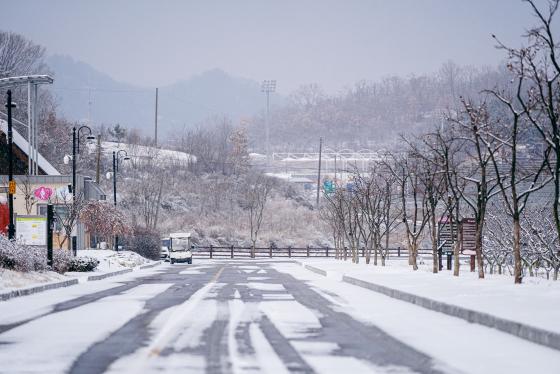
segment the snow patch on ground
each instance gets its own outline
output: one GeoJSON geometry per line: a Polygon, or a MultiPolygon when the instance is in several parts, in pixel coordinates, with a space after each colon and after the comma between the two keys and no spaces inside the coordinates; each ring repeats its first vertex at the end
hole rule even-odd
{"type": "MultiPolygon", "coordinates": [[[[436,368],[446,373],[530,373],[550,373],[560,366],[560,354],[555,350],[526,341],[496,330],[442,314],[368,290],[318,275],[295,264],[275,264],[275,269],[305,281],[313,288],[322,290],[322,295],[335,294],[339,296],[330,298],[335,310],[347,314],[356,319],[384,330],[388,334],[435,359],[436,368]],[[345,300],[342,304],[338,299],[345,300]]],[[[320,372],[338,372],[325,364],[332,359],[319,360],[305,355],[306,360],[320,372]]],[[[400,368],[369,368],[364,372],[399,373],[400,368]]],[[[348,362],[348,367],[339,372],[354,372],[349,368],[356,363],[348,362]]]]}
{"type": "Polygon", "coordinates": [[[30,372],[58,373],[68,370],[72,362],[91,345],[104,339],[142,311],[145,301],[168,289],[171,284],[150,284],[138,286],[120,294],[103,298],[97,302],[85,305],[81,307],[47,315],[3,333],[1,339],[0,362],[2,362],[2,370],[13,373],[22,371],[22,365],[30,372]],[[48,355],[29,354],[46,350],[50,351],[48,355]]]}
{"type": "Polygon", "coordinates": [[[328,271],[329,278],[336,279],[344,275],[393,288],[446,303],[459,306],[537,327],[550,331],[560,332],[560,321],[557,317],[560,306],[560,281],[550,281],[540,278],[525,278],[523,284],[517,285],[513,284],[513,278],[505,275],[487,274],[485,279],[478,279],[477,274],[469,271],[468,267],[463,266],[459,277],[454,277],[451,271],[442,271],[437,274],[432,274],[430,266],[423,266],[417,271],[412,271],[405,261],[399,260],[390,261],[386,267],[366,265],[364,260],[359,264],[331,259],[309,259],[303,263],[328,271]]]}
{"type": "Polygon", "coordinates": [[[40,272],[20,272],[8,269],[0,268],[0,292],[6,292],[11,290],[48,282],[53,282],[67,280],[68,278],[62,275],[52,271],[40,272]]]}
{"type": "Polygon", "coordinates": [[[282,284],[266,283],[254,282],[250,282],[246,285],[250,288],[263,291],[286,291],[286,290],[282,284]]]}
{"type": "Polygon", "coordinates": [[[317,315],[312,311],[296,301],[264,301],[259,304],[259,308],[272,322],[286,338],[291,339],[305,338],[312,337],[314,333],[309,330],[320,329],[321,325],[317,315]]]}
{"type": "MultiPolygon", "coordinates": [[[[84,256],[96,258],[100,262],[94,272],[90,272],[86,274],[99,273],[103,273],[131,268],[155,262],[147,259],[132,251],[121,251],[117,252],[112,250],[92,249],[78,251],[77,256],[84,256]]],[[[76,274],[75,272],[70,274],[76,274]]]]}

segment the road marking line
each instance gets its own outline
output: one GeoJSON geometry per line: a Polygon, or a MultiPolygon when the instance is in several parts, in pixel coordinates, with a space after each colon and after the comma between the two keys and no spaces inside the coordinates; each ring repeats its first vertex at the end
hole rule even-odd
{"type": "Polygon", "coordinates": [[[225,267],[221,267],[219,271],[214,276],[210,281],[210,282],[197,291],[189,298],[179,306],[169,318],[169,322],[163,326],[161,330],[148,347],[149,354],[148,357],[157,356],[161,353],[161,351],[169,342],[173,338],[180,332],[179,327],[184,323],[188,316],[197,306],[215,284],[225,267]]]}

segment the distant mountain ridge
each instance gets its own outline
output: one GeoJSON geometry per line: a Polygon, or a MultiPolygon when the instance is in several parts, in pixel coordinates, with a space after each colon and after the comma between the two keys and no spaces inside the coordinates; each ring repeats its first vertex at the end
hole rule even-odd
{"type": "MultiPolygon", "coordinates": [[[[94,124],[112,125],[118,123],[129,128],[137,128],[152,136],[155,116],[155,88],[147,88],[116,81],[106,74],[95,69],[86,63],[75,60],[67,56],[54,55],[47,58],[47,64],[54,73],[55,81],[51,89],[57,99],[60,111],[69,120],[86,122],[90,118],[94,124]]],[[[186,80],[181,80],[171,85],[159,87],[158,129],[162,135],[193,126],[211,116],[227,116],[235,121],[254,115],[262,111],[264,107],[264,98],[258,82],[249,79],[234,77],[219,69],[212,69],[186,80]]]]}

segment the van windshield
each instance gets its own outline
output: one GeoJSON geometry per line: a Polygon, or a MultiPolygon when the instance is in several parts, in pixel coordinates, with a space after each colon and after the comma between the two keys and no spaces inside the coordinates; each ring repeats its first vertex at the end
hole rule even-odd
{"type": "Polygon", "coordinates": [[[189,242],[188,238],[173,238],[172,241],[172,246],[171,250],[174,251],[185,251],[189,249],[189,242]]]}

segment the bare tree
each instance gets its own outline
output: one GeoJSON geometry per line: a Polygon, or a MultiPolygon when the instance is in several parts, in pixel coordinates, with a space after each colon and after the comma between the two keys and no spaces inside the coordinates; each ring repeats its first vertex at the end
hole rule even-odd
{"type": "Polygon", "coordinates": [[[248,213],[248,220],[252,245],[251,252],[251,257],[255,258],[256,244],[263,220],[263,212],[272,188],[272,181],[263,175],[259,174],[254,174],[248,176],[242,192],[242,199],[240,203],[241,207],[248,213]]]}
{"type": "Polygon", "coordinates": [[[413,270],[418,270],[417,259],[419,246],[421,239],[430,217],[428,206],[428,194],[425,193],[420,175],[422,166],[418,156],[411,153],[401,155],[390,154],[391,159],[384,163],[394,176],[399,187],[400,197],[402,208],[402,220],[404,224],[407,236],[409,257],[409,263],[413,268],[413,270]]]}

